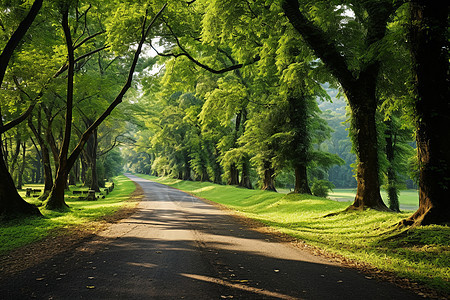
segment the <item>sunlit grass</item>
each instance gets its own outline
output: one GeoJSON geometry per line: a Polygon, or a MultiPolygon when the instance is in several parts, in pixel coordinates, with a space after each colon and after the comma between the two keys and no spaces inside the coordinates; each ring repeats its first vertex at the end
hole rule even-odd
{"type": "MultiPolygon", "coordinates": [[[[406,207],[405,211],[406,210],[413,210],[417,209],[418,205],[419,205],[418,194],[417,190],[399,190],[399,202],[401,206],[406,207]]],[[[356,189],[334,189],[329,195],[330,198],[335,199],[341,201],[353,201],[355,197],[356,193],[356,189]]],[[[388,198],[386,190],[381,190],[381,195],[384,202],[388,205],[388,198]]]]}
{"type": "Polygon", "coordinates": [[[425,284],[442,292],[450,293],[450,228],[442,226],[423,226],[408,231],[396,229],[395,225],[403,219],[409,216],[411,212],[398,213],[380,212],[372,210],[341,213],[326,217],[330,213],[342,212],[350,203],[341,202],[305,195],[279,193],[245,189],[231,186],[223,186],[214,184],[138,175],[168,185],[201,197],[224,205],[246,216],[257,220],[279,231],[304,241],[332,253],[342,255],[357,262],[362,262],[384,271],[393,272],[401,277],[412,279],[425,284]]]}
{"type": "MultiPolygon", "coordinates": [[[[41,212],[45,218],[28,218],[19,220],[15,220],[4,223],[0,223],[0,254],[3,254],[11,250],[41,239],[47,236],[54,234],[55,230],[61,228],[67,228],[77,226],[89,226],[90,222],[99,220],[103,217],[112,214],[121,208],[131,204],[126,202],[135,188],[134,183],[124,176],[119,176],[114,179],[115,185],[115,189],[103,199],[99,199],[96,201],[81,201],[74,197],[66,197],[66,202],[71,208],[66,212],[51,211],[40,207],[41,212]]],[[[36,198],[24,198],[30,202],[37,205],[43,203],[36,198]]]]}

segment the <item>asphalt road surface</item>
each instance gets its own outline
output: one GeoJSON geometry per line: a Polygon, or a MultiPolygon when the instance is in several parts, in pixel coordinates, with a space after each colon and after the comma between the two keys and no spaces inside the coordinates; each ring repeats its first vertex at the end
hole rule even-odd
{"type": "Polygon", "coordinates": [[[185,193],[163,185],[129,175],[130,178],[142,186],[146,197],[139,205],[139,210],[130,217],[112,225],[105,231],[69,254],[57,255],[50,260],[8,278],[0,282],[0,299],[409,299],[423,299],[413,293],[386,282],[381,282],[355,270],[349,269],[286,243],[281,243],[268,235],[246,228],[244,224],[228,212],[217,208],[185,193]]]}

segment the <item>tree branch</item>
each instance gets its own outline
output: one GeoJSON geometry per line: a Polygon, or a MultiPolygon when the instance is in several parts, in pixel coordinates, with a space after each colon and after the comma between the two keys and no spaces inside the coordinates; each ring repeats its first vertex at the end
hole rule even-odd
{"type": "Polygon", "coordinates": [[[148,34],[150,30],[158,18],[162,13],[168,4],[166,3],[157,14],[153,18],[148,26],[146,25],[147,21],[147,17],[145,17],[142,27],[141,34],[141,38],[139,42],[138,46],[134,55],[133,61],[129,71],[127,80],[119,93],[114,100],[104,112],[94,122],[83,134],[79,142],[70,155],[67,162],[67,167],[70,169],[73,165],[75,161],[80,154],[86,143],[88,139],[94,131],[111,113],[116,106],[121,103],[124,96],[127,91],[131,86],[132,81],[134,72],[143,46],[146,40],[148,34]]]}
{"type": "Polygon", "coordinates": [[[304,14],[300,10],[298,0],[283,0],[282,7],[285,14],[293,26],[302,36],[306,42],[315,53],[325,64],[333,75],[339,79],[344,88],[347,84],[351,84],[355,79],[352,74],[348,69],[348,67],[344,57],[338,51],[334,42],[327,37],[323,31],[306,18],[304,14]]]}
{"type": "Polygon", "coordinates": [[[19,25],[8,41],[0,55],[0,85],[2,82],[8,65],[11,57],[15,49],[18,45],[27,32],[38,13],[42,5],[43,0],[35,0],[30,10],[25,18],[19,25]]]}
{"type": "Polygon", "coordinates": [[[89,36],[85,38],[76,45],[74,46],[74,50],[75,50],[81,46],[88,41],[92,39],[97,36],[106,32],[107,31],[103,30],[101,31],[96,33],[89,36]]]}
{"type": "Polygon", "coordinates": [[[175,38],[177,45],[182,52],[177,54],[171,53],[162,53],[158,52],[156,48],[155,48],[150,44],[151,48],[160,56],[167,57],[172,57],[177,58],[181,56],[185,56],[191,61],[198,66],[212,73],[217,74],[222,74],[231,71],[239,69],[243,67],[254,63],[260,60],[260,57],[258,56],[255,57],[252,62],[245,64],[239,63],[241,64],[235,64],[231,66],[221,69],[217,70],[210,67],[200,62],[191,56],[185,49],[181,44],[178,38],[174,33],[172,29],[166,21],[165,23],[171,33],[171,35],[175,38]]]}
{"type": "MultiPolygon", "coordinates": [[[[98,48],[91,51],[82,55],[74,60],[74,63],[76,63],[81,60],[89,56],[101,51],[110,47],[111,46],[105,46],[98,48]]],[[[66,71],[68,68],[68,64],[66,63],[54,74],[52,78],[56,78],[66,71]]]]}
{"type": "Polygon", "coordinates": [[[35,103],[32,103],[24,113],[15,119],[11,121],[0,127],[0,134],[2,134],[7,131],[11,129],[19,124],[27,118],[31,113],[35,105],[35,103]]]}

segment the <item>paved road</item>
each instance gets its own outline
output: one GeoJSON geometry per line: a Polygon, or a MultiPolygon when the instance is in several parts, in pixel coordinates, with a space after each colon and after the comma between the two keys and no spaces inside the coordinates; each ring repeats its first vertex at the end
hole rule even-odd
{"type": "Polygon", "coordinates": [[[23,272],[0,283],[0,299],[410,299],[422,299],[412,293],[385,282],[379,282],[353,270],[346,269],[341,266],[286,244],[280,243],[270,237],[246,228],[242,223],[227,213],[175,189],[130,175],[129,177],[141,185],[145,193],[145,200],[140,203],[138,212],[111,227],[89,242],[76,249],[73,253],[56,256],[51,260],[23,272]]]}

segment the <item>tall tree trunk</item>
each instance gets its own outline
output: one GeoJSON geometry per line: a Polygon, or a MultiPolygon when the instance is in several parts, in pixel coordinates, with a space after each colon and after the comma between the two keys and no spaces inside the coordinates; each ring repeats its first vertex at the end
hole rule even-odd
{"type": "Polygon", "coordinates": [[[307,175],[307,170],[306,165],[302,164],[294,165],[295,181],[294,193],[307,194],[311,195],[312,194],[309,186],[307,175]]]}
{"type": "Polygon", "coordinates": [[[46,208],[51,210],[62,209],[68,207],[64,199],[64,192],[66,188],[68,179],[68,173],[69,171],[67,158],[69,149],[72,127],[72,117],[74,80],[74,49],[68,20],[69,12],[69,4],[66,4],[66,7],[62,17],[62,25],[66,42],[68,57],[67,93],[64,132],[63,140],[58,159],[58,167],[54,184],[47,200],[46,208]]]}
{"type": "Polygon", "coordinates": [[[242,167],[241,180],[239,184],[239,186],[251,189],[253,188],[251,183],[250,176],[250,164],[249,157],[246,155],[245,155],[242,160],[242,167]]]}
{"type": "Polygon", "coordinates": [[[239,171],[235,163],[232,163],[229,168],[230,176],[229,176],[227,184],[230,185],[238,185],[239,183],[239,171]]]}
{"type": "Polygon", "coordinates": [[[417,130],[416,135],[420,172],[419,179],[419,207],[417,211],[402,223],[410,225],[450,224],[450,133],[448,129],[450,125],[449,65],[448,22],[448,3],[439,1],[411,0],[410,5],[410,49],[413,62],[413,68],[415,92],[416,126],[417,130]]]}
{"type": "Polygon", "coordinates": [[[290,129],[295,133],[292,141],[293,145],[289,149],[293,151],[289,155],[293,165],[295,174],[295,182],[294,193],[312,194],[309,185],[307,170],[308,162],[309,164],[310,140],[310,136],[308,130],[308,121],[307,100],[304,95],[299,95],[297,96],[291,95],[288,97],[289,109],[288,113],[290,121],[290,129]]]}
{"type": "MultiPolygon", "coordinates": [[[[239,185],[239,171],[237,166],[237,162],[234,162],[230,164],[229,169],[229,174],[230,174],[228,179],[227,182],[228,185],[239,185]]],[[[235,129],[233,135],[233,143],[232,148],[236,147],[238,136],[239,138],[239,132],[241,124],[242,116],[243,116],[243,112],[241,109],[236,115],[235,125],[235,129]]]]}
{"type": "Polygon", "coordinates": [[[394,163],[395,153],[394,149],[395,145],[393,134],[392,121],[385,121],[387,128],[385,132],[386,150],[386,156],[389,164],[387,170],[387,185],[386,189],[388,194],[388,198],[389,208],[393,211],[400,212],[398,196],[398,183],[396,171],[394,168],[394,163]]]}
{"type": "Polygon", "coordinates": [[[261,188],[261,190],[275,191],[276,192],[274,177],[275,170],[272,167],[272,165],[270,161],[265,160],[263,164],[264,168],[263,180],[261,188]]]}
{"type": "MultiPolygon", "coordinates": [[[[356,150],[358,162],[357,167],[357,191],[355,199],[353,203],[347,210],[362,210],[368,208],[384,211],[389,210],[382,200],[380,192],[379,170],[378,151],[377,132],[375,119],[376,107],[376,100],[374,96],[372,97],[365,97],[367,100],[366,105],[361,105],[353,102],[352,113],[352,123],[354,135],[354,142],[356,145],[356,150]]],[[[364,98],[364,92],[354,96],[364,98]]]]}

